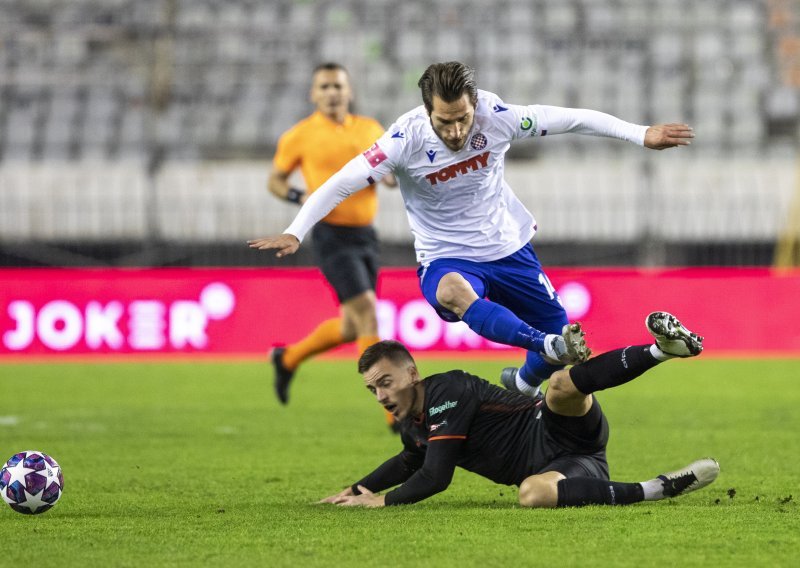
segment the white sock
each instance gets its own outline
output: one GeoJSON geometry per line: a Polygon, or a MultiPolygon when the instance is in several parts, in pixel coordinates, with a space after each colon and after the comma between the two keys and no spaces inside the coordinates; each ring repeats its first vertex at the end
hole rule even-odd
{"type": "Polygon", "coordinates": [[[538,394],[540,390],[539,386],[534,387],[527,383],[521,376],[519,370],[517,370],[515,381],[517,387],[520,392],[529,396],[534,397],[538,394]]]}
{"type": "Polygon", "coordinates": [[[544,342],[544,346],[543,344],[544,350],[543,355],[547,357],[552,359],[557,360],[557,354],[553,352],[552,342],[552,338],[554,334],[549,334],[545,336],[544,342]]]}
{"type": "Polygon", "coordinates": [[[650,346],[650,352],[652,356],[656,359],[661,362],[666,361],[675,357],[675,356],[664,353],[655,343],[650,346]]]}
{"type": "Polygon", "coordinates": [[[656,478],[639,484],[643,487],[644,496],[644,500],[649,501],[653,501],[663,499],[664,496],[663,491],[663,480],[656,478]]]}
{"type": "Polygon", "coordinates": [[[549,334],[545,336],[544,345],[544,351],[540,353],[547,362],[554,365],[558,365],[561,364],[558,353],[554,349],[554,343],[561,339],[563,345],[563,339],[560,335],[554,334],[549,334]]]}

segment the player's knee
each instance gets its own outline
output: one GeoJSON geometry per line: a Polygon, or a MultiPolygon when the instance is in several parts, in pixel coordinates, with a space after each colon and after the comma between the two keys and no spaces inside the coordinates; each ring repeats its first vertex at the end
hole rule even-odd
{"type": "Polygon", "coordinates": [[[585,394],[578,390],[571,379],[568,371],[562,369],[553,374],[549,380],[548,390],[545,395],[548,408],[555,413],[564,416],[584,416],[590,409],[593,401],[592,396],[585,394]]]}
{"type": "Polygon", "coordinates": [[[537,475],[526,478],[520,486],[519,495],[519,502],[521,506],[535,508],[551,508],[556,507],[558,495],[557,489],[558,475],[537,475]]]}
{"type": "Polygon", "coordinates": [[[460,317],[476,296],[470,285],[463,276],[454,272],[445,275],[441,278],[437,286],[436,295],[437,302],[447,309],[457,313],[460,317]]]}
{"type": "Polygon", "coordinates": [[[548,389],[553,391],[560,396],[573,396],[578,392],[571,379],[568,371],[564,369],[560,369],[550,376],[548,389]]]}

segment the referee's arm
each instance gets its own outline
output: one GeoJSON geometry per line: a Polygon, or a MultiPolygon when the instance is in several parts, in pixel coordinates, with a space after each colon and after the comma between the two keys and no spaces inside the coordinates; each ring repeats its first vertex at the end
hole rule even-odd
{"type": "Polygon", "coordinates": [[[303,204],[307,196],[305,191],[291,186],[288,181],[291,173],[282,171],[274,167],[268,179],[267,187],[269,191],[277,197],[299,205],[303,204]]]}

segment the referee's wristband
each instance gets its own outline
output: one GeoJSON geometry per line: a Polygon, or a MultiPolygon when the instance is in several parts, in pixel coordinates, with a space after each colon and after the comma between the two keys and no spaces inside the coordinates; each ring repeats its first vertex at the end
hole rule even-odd
{"type": "Polygon", "coordinates": [[[288,201],[292,203],[299,204],[301,203],[301,198],[305,195],[305,191],[292,187],[290,187],[285,198],[288,201]]]}

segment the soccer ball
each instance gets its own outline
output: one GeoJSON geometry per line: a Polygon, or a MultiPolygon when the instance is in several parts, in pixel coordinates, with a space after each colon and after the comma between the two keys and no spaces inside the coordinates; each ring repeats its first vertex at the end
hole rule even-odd
{"type": "Polygon", "coordinates": [[[9,504],[15,511],[25,514],[38,514],[49,510],[60,498],[63,488],[63,476],[60,467],[56,461],[45,453],[38,451],[25,451],[13,455],[4,465],[0,473],[0,494],[5,502],[9,504]]]}

